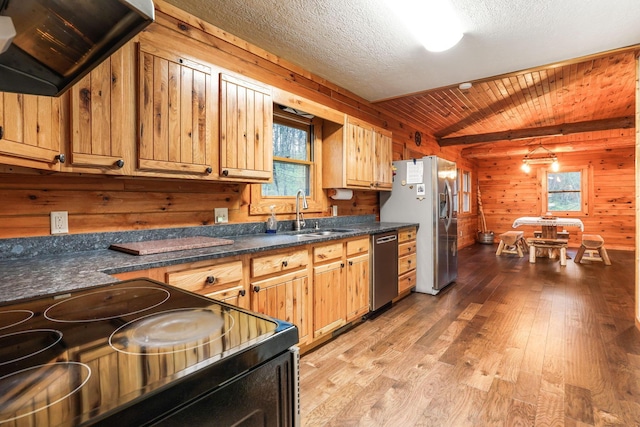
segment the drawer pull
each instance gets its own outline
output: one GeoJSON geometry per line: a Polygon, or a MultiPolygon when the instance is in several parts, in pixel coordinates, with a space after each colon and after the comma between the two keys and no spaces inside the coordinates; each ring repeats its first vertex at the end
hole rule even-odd
{"type": "Polygon", "coordinates": [[[216,279],[215,276],[208,276],[206,279],[207,283],[211,284],[215,283],[216,279]]]}
{"type": "Polygon", "coordinates": [[[287,262],[286,260],[282,262],[282,266],[285,267],[289,266],[288,265],[288,260],[287,262]]]}
{"type": "Polygon", "coordinates": [[[407,260],[407,263],[410,264],[411,264],[411,260],[407,260]]]}
{"type": "Polygon", "coordinates": [[[244,297],[246,295],[246,291],[243,289],[239,291],[239,295],[242,297],[244,297]]]}
{"type": "Polygon", "coordinates": [[[114,164],[116,167],[120,169],[123,168],[125,163],[123,159],[118,159],[114,164]]]}

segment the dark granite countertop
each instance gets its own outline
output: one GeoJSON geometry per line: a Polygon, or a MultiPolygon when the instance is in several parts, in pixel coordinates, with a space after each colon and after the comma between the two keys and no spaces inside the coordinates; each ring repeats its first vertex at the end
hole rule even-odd
{"type": "Polygon", "coordinates": [[[301,237],[291,232],[280,231],[275,234],[266,234],[259,224],[242,226],[242,230],[231,226],[214,228],[207,226],[182,229],[159,230],[139,232],[103,233],[86,235],[84,239],[75,236],[60,244],[55,235],[41,238],[0,240],[0,252],[5,256],[0,261],[0,303],[105,284],[117,281],[113,274],[193,262],[323,242],[332,240],[379,233],[417,224],[403,223],[383,223],[374,221],[373,215],[342,220],[326,219],[319,224],[321,229],[331,228],[345,230],[328,236],[301,237]],[[231,245],[219,246],[140,256],[132,255],[108,249],[109,244],[113,243],[171,238],[185,235],[212,235],[229,238],[235,242],[231,245]],[[90,245],[96,249],[86,250],[87,239],[90,245]],[[17,253],[23,256],[7,257],[17,253]],[[363,217],[366,222],[356,222],[363,217]],[[38,246],[46,248],[37,250],[38,246]]]}

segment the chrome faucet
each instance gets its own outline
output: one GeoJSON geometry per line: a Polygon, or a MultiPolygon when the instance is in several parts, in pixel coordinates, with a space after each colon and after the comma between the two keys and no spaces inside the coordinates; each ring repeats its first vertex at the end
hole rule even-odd
{"type": "Polygon", "coordinates": [[[308,209],[308,204],[305,195],[304,190],[299,189],[296,194],[296,217],[294,225],[294,231],[298,231],[305,227],[305,222],[303,218],[303,214],[300,211],[299,200],[300,202],[300,195],[302,195],[303,202],[302,207],[304,209],[308,209]]]}

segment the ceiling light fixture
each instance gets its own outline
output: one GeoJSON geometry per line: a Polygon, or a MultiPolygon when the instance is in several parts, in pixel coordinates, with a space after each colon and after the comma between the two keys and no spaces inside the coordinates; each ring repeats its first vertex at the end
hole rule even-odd
{"type": "Polygon", "coordinates": [[[462,26],[449,0],[384,0],[388,6],[403,22],[420,42],[431,52],[440,52],[449,49],[457,44],[463,36],[462,26]]]}
{"type": "Polygon", "coordinates": [[[459,83],[459,89],[462,90],[467,90],[469,89],[474,85],[470,82],[459,83]]]}
{"type": "Polygon", "coordinates": [[[525,173],[529,173],[531,169],[530,165],[545,164],[551,164],[552,171],[557,172],[559,169],[559,165],[556,154],[541,145],[532,150],[524,156],[523,161],[521,168],[525,173]],[[533,155],[539,151],[543,151],[541,158],[533,155]]]}
{"type": "Polygon", "coordinates": [[[11,17],[7,16],[0,16],[0,54],[5,52],[8,49],[16,35],[16,31],[11,17]]]}

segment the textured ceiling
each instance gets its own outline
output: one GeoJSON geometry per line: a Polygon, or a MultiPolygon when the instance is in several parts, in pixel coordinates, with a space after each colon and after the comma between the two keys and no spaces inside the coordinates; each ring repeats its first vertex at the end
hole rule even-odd
{"type": "Polygon", "coordinates": [[[172,4],[344,88],[370,101],[380,100],[526,69],[640,43],[640,7],[637,0],[450,0],[462,22],[465,34],[461,42],[449,51],[438,53],[427,52],[397,20],[382,0],[218,0],[214,2],[205,0],[166,0],[172,4]]]}

